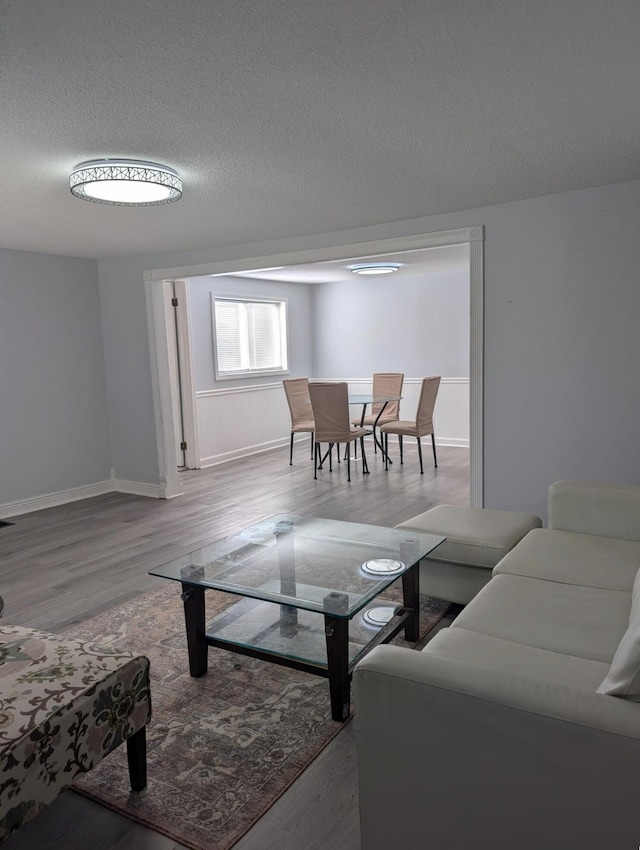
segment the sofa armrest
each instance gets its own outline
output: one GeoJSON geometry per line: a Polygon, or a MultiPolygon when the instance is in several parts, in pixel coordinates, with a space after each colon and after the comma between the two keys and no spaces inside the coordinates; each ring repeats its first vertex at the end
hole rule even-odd
{"type": "Polygon", "coordinates": [[[355,715],[357,736],[362,850],[382,850],[392,846],[430,846],[458,850],[484,846],[500,850],[564,850],[571,846],[595,850],[605,846],[637,846],[640,833],[636,789],[640,758],[640,705],[521,676],[507,675],[401,647],[384,646],[374,649],[354,671],[355,715]]]}
{"type": "Polygon", "coordinates": [[[600,482],[563,481],[556,482],[549,487],[548,498],[549,528],[566,531],[636,541],[640,541],[640,485],[626,484],[611,484],[600,482]]]}

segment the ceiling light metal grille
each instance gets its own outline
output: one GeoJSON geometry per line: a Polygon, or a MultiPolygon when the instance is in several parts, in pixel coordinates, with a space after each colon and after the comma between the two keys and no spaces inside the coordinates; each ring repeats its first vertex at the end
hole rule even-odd
{"type": "Polygon", "coordinates": [[[70,189],[73,195],[81,199],[103,204],[123,206],[153,206],[167,204],[179,200],[182,196],[182,182],[177,172],[166,166],[156,163],[144,161],[117,159],[106,159],[83,162],[79,164],[70,175],[70,189]]]}

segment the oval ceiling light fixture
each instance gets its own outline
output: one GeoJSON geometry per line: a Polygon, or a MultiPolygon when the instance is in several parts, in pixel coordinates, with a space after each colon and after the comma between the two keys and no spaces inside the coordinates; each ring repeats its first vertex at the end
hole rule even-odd
{"type": "Polygon", "coordinates": [[[166,166],[153,162],[123,159],[104,159],[81,162],[70,175],[70,190],[75,197],[101,204],[129,206],[147,206],[167,204],[179,200],[182,196],[182,182],[177,172],[166,166]]]}
{"type": "Polygon", "coordinates": [[[396,263],[368,263],[351,266],[349,267],[352,273],[362,275],[378,275],[391,273],[396,271],[400,268],[400,264],[396,263]]]}

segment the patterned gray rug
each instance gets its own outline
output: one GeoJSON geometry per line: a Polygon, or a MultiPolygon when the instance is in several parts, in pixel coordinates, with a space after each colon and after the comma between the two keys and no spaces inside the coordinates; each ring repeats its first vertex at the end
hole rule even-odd
{"type": "MultiPolygon", "coordinates": [[[[183,615],[178,585],[170,583],[69,630],[71,636],[144,653],[150,658],[153,717],[147,731],[148,753],[148,787],[138,796],[130,792],[125,747],[119,748],[94,770],[75,781],[73,789],[193,850],[228,850],[264,813],[344,726],[330,718],[328,683],[326,679],[210,647],[208,673],[199,679],[189,677],[183,615]]],[[[433,628],[447,610],[448,604],[422,597],[421,622],[423,635],[433,628]]],[[[211,591],[207,597],[207,616],[227,607],[234,598],[211,591]]],[[[405,644],[399,636],[394,643],[405,644]]]]}

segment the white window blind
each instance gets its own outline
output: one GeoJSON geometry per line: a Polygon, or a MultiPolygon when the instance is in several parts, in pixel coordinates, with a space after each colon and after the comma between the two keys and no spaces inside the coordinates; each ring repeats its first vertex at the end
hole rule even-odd
{"type": "Polygon", "coordinates": [[[286,334],[286,303],[282,301],[254,301],[235,299],[213,298],[216,351],[216,362],[218,378],[246,373],[262,372],[266,373],[287,371],[286,334]]]}

